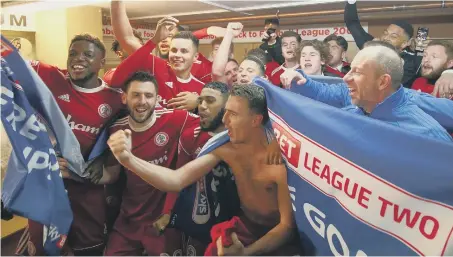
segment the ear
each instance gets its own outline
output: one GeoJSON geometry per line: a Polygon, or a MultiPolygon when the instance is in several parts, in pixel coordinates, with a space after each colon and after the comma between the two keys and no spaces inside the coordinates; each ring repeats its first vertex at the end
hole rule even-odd
{"type": "Polygon", "coordinates": [[[194,61],[198,60],[199,54],[197,51],[194,56],[193,62],[194,61]]]}
{"type": "Polygon", "coordinates": [[[446,62],[448,63],[446,65],[447,69],[449,69],[453,68],[453,59],[450,60],[446,62]]]}
{"type": "Polygon", "coordinates": [[[346,57],[346,51],[343,51],[341,55],[342,61],[344,61],[346,57]]]}
{"type": "Polygon", "coordinates": [[[127,96],[126,92],[123,92],[121,95],[121,100],[124,105],[128,104],[127,103],[127,96]]]}
{"type": "Polygon", "coordinates": [[[104,67],[106,62],[106,58],[104,57],[105,58],[101,59],[100,65],[102,69],[104,67]]]}
{"type": "Polygon", "coordinates": [[[254,116],[252,122],[253,127],[258,127],[262,125],[263,115],[258,114],[254,114],[254,116]]]}
{"type": "Polygon", "coordinates": [[[389,87],[392,87],[392,80],[390,75],[389,74],[385,74],[380,77],[380,81],[378,86],[379,90],[383,90],[389,87]]]}

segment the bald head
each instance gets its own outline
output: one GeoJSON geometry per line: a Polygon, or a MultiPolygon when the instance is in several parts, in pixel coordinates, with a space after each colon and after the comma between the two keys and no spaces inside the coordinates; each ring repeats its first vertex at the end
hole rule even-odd
{"type": "Polygon", "coordinates": [[[371,64],[374,64],[377,68],[376,73],[377,78],[378,77],[386,74],[390,77],[391,85],[396,91],[400,87],[402,80],[404,71],[402,59],[396,51],[390,48],[383,45],[370,45],[359,51],[359,52],[354,59],[353,62],[363,62],[367,61],[371,64]]]}

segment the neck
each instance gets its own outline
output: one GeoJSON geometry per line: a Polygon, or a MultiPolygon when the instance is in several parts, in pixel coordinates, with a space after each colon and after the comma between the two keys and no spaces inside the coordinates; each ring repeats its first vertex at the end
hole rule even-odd
{"type": "Polygon", "coordinates": [[[363,103],[361,107],[368,113],[372,113],[372,112],[376,107],[379,104],[383,102],[383,101],[397,91],[393,90],[390,89],[379,93],[378,94],[376,100],[377,101],[368,101],[364,103],[363,103]]]}
{"type": "Polygon", "coordinates": [[[292,59],[294,60],[285,60],[285,64],[284,64],[286,68],[292,68],[296,66],[297,66],[298,63],[296,59],[292,59]]]}
{"type": "Polygon", "coordinates": [[[95,88],[100,86],[101,84],[97,76],[93,76],[93,77],[87,80],[71,80],[73,84],[74,84],[79,87],[89,89],[95,88]]]}
{"type": "Polygon", "coordinates": [[[235,147],[250,153],[257,153],[261,151],[263,146],[267,145],[267,137],[265,133],[263,125],[258,128],[254,131],[250,136],[248,141],[241,144],[236,144],[235,147]]]}
{"type": "Polygon", "coordinates": [[[180,71],[175,71],[175,74],[178,78],[183,79],[185,80],[190,78],[191,70],[192,69],[186,69],[188,70],[180,71]]]}
{"type": "Polygon", "coordinates": [[[338,62],[340,63],[330,64],[331,67],[336,68],[341,65],[342,65],[342,61],[338,62]]]}
{"type": "Polygon", "coordinates": [[[155,114],[153,111],[153,114],[146,120],[142,122],[137,122],[129,116],[129,122],[130,126],[134,131],[139,132],[143,131],[151,127],[155,120],[155,114]]]}

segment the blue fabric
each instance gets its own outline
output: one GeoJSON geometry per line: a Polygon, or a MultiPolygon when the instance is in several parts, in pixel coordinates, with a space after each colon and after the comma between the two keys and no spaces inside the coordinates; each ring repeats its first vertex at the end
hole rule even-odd
{"type": "MultiPolygon", "coordinates": [[[[451,141],[451,138],[445,130],[453,131],[453,101],[446,99],[441,99],[401,87],[401,88],[378,105],[368,116],[391,124],[415,133],[440,139],[441,140],[451,141]]],[[[297,85],[294,81],[290,91],[291,91],[321,102],[352,112],[359,114],[364,115],[363,111],[352,104],[348,89],[346,84],[340,80],[333,80],[323,81],[323,78],[317,77],[307,77],[302,71],[298,71],[307,78],[307,82],[302,86],[297,85]]]]}
{"type": "Polygon", "coordinates": [[[405,255],[453,255],[453,242],[451,232],[453,228],[453,189],[452,185],[453,179],[453,144],[408,132],[390,124],[332,107],[276,87],[261,79],[255,79],[255,83],[265,88],[270,117],[288,167],[288,182],[297,225],[306,254],[320,256],[365,254],[369,256],[384,255],[400,256],[405,255]]]}
{"type": "MultiPolygon", "coordinates": [[[[2,36],[1,40],[2,46],[1,73],[2,86],[1,103],[2,107],[1,112],[2,123],[13,147],[2,189],[2,200],[7,210],[13,213],[35,221],[44,225],[44,248],[49,255],[59,255],[71,225],[73,217],[69,202],[61,176],[56,156],[56,151],[67,160],[75,178],[79,178],[88,176],[85,169],[89,164],[83,159],[78,142],[50,91],[35,72],[23,59],[7,39],[2,36]],[[49,138],[50,134],[56,141],[55,147],[49,138]]],[[[107,134],[104,130],[90,155],[90,160],[100,155],[106,147],[107,134]]]]}

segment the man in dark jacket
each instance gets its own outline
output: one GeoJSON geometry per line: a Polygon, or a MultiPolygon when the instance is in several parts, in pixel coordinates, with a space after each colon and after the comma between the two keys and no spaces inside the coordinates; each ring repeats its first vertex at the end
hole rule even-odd
{"type": "Polygon", "coordinates": [[[276,17],[272,19],[266,19],[265,22],[264,32],[262,41],[264,42],[259,46],[266,54],[267,62],[275,61],[280,65],[284,63],[285,60],[282,54],[282,50],[281,41],[280,37],[278,37],[279,29],[279,21],[276,17]]]}
{"type": "Polygon", "coordinates": [[[392,22],[379,38],[375,38],[364,30],[360,23],[357,11],[357,7],[355,3],[353,4],[346,3],[344,14],[344,19],[347,27],[351,33],[359,49],[362,49],[365,43],[372,40],[379,40],[387,42],[393,45],[400,53],[401,58],[404,60],[404,74],[402,82],[404,87],[410,88],[413,82],[417,77],[418,70],[421,64],[422,54],[413,51],[409,48],[414,32],[412,25],[402,20],[392,22]]]}

